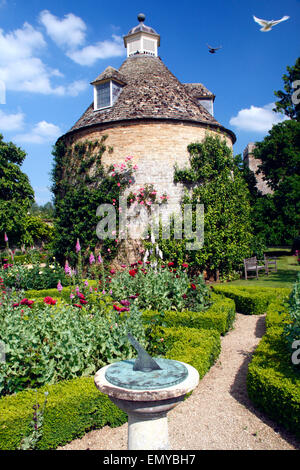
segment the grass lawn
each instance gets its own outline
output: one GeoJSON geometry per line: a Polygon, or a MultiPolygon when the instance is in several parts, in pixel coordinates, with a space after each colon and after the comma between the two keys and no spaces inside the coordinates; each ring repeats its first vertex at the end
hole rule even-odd
{"type": "MultiPolygon", "coordinates": [[[[291,256],[290,254],[291,252],[289,248],[270,248],[265,252],[269,256],[277,256],[277,272],[271,271],[267,276],[262,270],[259,274],[259,279],[256,279],[256,277],[252,277],[246,281],[245,279],[241,279],[234,281],[230,282],[230,284],[245,286],[254,286],[258,285],[262,287],[292,287],[296,279],[297,275],[300,271],[300,265],[298,265],[296,256],[291,256]]],[[[244,278],[244,271],[243,276],[244,278]]]]}

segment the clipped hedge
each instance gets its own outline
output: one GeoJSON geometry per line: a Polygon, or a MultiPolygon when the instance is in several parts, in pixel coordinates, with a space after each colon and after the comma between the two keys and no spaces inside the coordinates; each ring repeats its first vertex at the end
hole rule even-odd
{"type": "MultiPolygon", "coordinates": [[[[47,405],[44,413],[43,435],[38,444],[38,449],[53,449],[83,435],[89,430],[102,427],[105,425],[118,426],[127,421],[127,415],[110,402],[109,398],[97,390],[92,377],[82,378],[61,382],[57,384],[45,386],[38,389],[38,402],[42,405],[44,398],[44,392],[49,392],[47,405]]],[[[169,345],[165,357],[188,363],[197,368],[201,379],[216,360],[220,352],[220,331],[189,328],[185,327],[167,328],[161,327],[160,331],[164,336],[164,342],[169,345]]],[[[36,402],[36,393],[32,390],[27,390],[11,396],[6,396],[0,399],[0,450],[13,450],[18,448],[22,439],[30,430],[30,423],[32,419],[33,407],[36,402]]]]}
{"type": "Polygon", "coordinates": [[[247,382],[247,388],[249,397],[257,407],[265,412],[270,417],[300,437],[300,374],[296,370],[292,362],[283,333],[284,324],[288,321],[288,315],[282,303],[271,303],[268,309],[266,319],[267,330],[266,333],[260,342],[254,354],[248,369],[247,382]]]}
{"type": "MultiPolygon", "coordinates": [[[[108,397],[97,390],[92,377],[76,379],[42,387],[37,391],[39,404],[42,405],[44,401],[44,392],[49,392],[47,404],[44,416],[43,435],[38,444],[38,449],[53,449],[70,441],[75,438],[83,436],[86,431],[95,428],[100,428],[107,424],[113,427],[123,424],[127,419],[127,415],[113,404],[108,397]]],[[[18,448],[23,437],[30,432],[30,424],[33,414],[33,407],[36,402],[36,392],[32,390],[27,390],[14,395],[0,398],[0,450],[13,450],[18,448]]]]}
{"type": "Polygon", "coordinates": [[[290,295],[291,289],[287,288],[271,288],[256,286],[243,287],[243,286],[217,285],[213,287],[213,291],[218,294],[221,294],[226,297],[233,299],[235,303],[237,312],[252,315],[258,315],[266,313],[268,307],[271,302],[286,298],[290,295]]]}
{"type": "Polygon", "coordinates": [[[205,375],[218,358],[221,349],[220,332],[213,330],[201,330],[195,328],[179,327],[167,328],[163,327],[161,330],[164,339],[167,343],[171,342],[170,346],[166,354],[165,358],[181,361],[189,364],[195,368],[199,373],[200,379],[205,375]]]}
{"type": "Polygon", "coordinates": [[[223,335],[231,328],[235,318],[235,306],[234,301],[228,298],[223,298],[219,296],[215,296],[213,305],[203,312],[195,312],[185,311],[181,312],[173,311],[166,311],[162,313],[157,311],[147,310],[143,311],[143,319],[147,324],[158,315],[162,315],[164,325],[168,327],[182,326],[191,328],[206,329],[212,329],[217,331],[223,335]]]}

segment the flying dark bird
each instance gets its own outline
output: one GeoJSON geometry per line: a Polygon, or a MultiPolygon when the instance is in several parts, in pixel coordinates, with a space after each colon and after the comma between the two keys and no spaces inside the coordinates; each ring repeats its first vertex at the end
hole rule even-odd
{"type": "Polygon", "coordinates": [[[207,44],[208,49],[209,47],[209,52],[213,54],[218,50],[222,48],[222,46],[217,47],[213,47],[207,44]]]}
{"type": "Polygon", "coordinates": [[[254,21],[258,23],[258,24],[263,27],[259,30],[265,32],[266,32],[271,30],[273,26],[274,26],[283,21],[285,21],[289,19],[289,16],[285,16],[278,20],[266,20],[260,19],[256,17],[253,14],[254,21]]]}

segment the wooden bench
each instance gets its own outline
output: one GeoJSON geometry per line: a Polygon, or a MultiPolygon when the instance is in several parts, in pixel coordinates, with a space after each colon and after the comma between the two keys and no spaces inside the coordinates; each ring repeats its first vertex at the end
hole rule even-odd
{"type": "Polygon", "coordinates": [[[269,273],[269,267],[274,268],[274,271],[277,272],[277,258],[275,257],[268,257],[265,253],[264,256],[264,260],[266,268],[267,274],[269,273]]]}
{"type": "Polygon", "coordinates": [[[264,262],[262,261],[257,260],[257,256],[245,259],[244,258],[244,263],[245,279],[247,280],[248,277],[247,274],[248,271],[255,271],[256,275],[256,279],[258,279],[258,274],[259,270],[265,270],[266,274],[267,272],[267,267],[265,263],[263,264],[258,264],[264,262]]]}

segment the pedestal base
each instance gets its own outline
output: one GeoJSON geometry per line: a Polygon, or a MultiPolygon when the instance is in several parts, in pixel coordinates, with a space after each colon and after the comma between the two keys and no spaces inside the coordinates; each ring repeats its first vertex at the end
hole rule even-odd
{"type": "Polygon", "coordinates": [[[186,379],[179,384],[161,389],[151,390],[134,390],[116,386],[107,381],[105,377],[105,372],[109,366],[106,366],[98,371],[95,376],[95,385],[102,393],[106,393],[113,403],[128,414],[128,450],[169,450],[167,413],[184,399],[185,395],[196,387],[199,381],[199,375],[196,369],[185,363],[188,370],[188,375],[186,379]]]}

